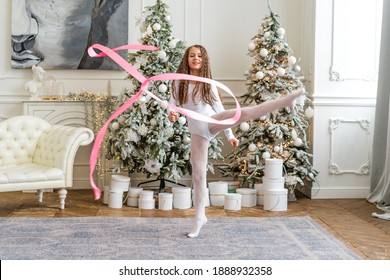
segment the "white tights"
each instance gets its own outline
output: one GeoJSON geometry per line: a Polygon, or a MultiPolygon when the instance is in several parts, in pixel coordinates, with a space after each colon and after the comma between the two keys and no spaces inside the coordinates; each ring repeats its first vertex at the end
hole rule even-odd
{"type": "MultiPolygon", "coordinates": [[[[191,135],[191,154],[192,174],[192,178],[194,190],[194,199],[195,217],[193,227],[187,237],[197,237],[201,229],[207,222],[207,218],[205,212],[205,205],[207,197],[207,170],[209,140],[198,135],[191,135]]],[[[241,108],[242,111],[240,119],[235,123],[238,124],[247,121],[259,118],[277,109],[285,107],[292,107],[297,97],[298,97],[303,93],[302,89],[298,89],[285,97],[275,100],[250,107],[241,108]]],[[[214,119],[221,120],[229,118],[235,115],[236,109],[231,109],[216,114],[212,116],[214,119]]],[[[209,129],[211,134],[216,135],[221,131],[233,126],[235,125],[221,125],[209,123],[209,129]]]]}

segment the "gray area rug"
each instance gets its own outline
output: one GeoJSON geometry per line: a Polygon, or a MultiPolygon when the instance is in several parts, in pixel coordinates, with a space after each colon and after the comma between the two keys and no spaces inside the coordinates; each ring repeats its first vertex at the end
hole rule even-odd
{"type": "Polygon", "coordinates": [[[243,218],[210,218],[198,238],[189,238],[185,235],[191,227],[192,219],[182,218],[113,218],[91,217],[69,218],[0,218],[0,259],[5,260],[71,260],[189,260],[345,260],[362,259],[308,216],[303,217],[243,218]]]}

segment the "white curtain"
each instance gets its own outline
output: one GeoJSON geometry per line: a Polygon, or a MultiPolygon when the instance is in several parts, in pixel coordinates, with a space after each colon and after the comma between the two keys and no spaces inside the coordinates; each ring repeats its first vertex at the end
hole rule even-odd
{"type": "Polygon", "coordinates": [[[380,60],[377,97],[373,141],[373,148],[371,182],[371,192],[367,199],[368,201],[376,204],[381,209],[389,213],[390,215],[390,114],[389,110],[390,106],[390,37],[390,0],[385,0],[383,3],[383,16],[380,60]]]}

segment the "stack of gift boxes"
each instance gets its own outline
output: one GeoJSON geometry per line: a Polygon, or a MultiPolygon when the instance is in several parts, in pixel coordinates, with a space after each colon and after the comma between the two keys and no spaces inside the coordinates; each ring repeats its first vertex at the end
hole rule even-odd
{"type": "MultiPolygon", "coordinates": [[[[284,188],[283,165],[283,160],[279,159],[267,159],[265,162],[265,173],[261,184],[255,184],[253,188],[240,188],[230,182],[219,181],[208,183],[208,190],[209,194],[206,206],[223,206],[226,211],[237,211],[244,207],[255,207],[257,204],[263,206],[263,209],[269,211],[287,211],[287,189],[284,188]]],[[[144,190],[138,187],[130,188],[130,178],[125,176],[116,175],[112,175],[111,182],[111,187],[105,190],[105,194],[103,202],[112,208],[121,208],[124,202],[123,195],[127,190],[127,205],[133,207],[138,207],[142,209],[155,209],[156,199],[153,191],[149,190],[144,190]]],[[[158,194],[158,209],[164,210],[181,209],[187,209],[192,207],[191,188],[187,187],[172,187],[172,192],[164,192],[158,194]]]]}

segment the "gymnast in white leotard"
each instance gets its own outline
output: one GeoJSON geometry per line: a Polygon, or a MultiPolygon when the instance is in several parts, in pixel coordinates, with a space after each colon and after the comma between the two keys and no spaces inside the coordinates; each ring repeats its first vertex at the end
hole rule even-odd
{"type": "MultiPolygon", "coordinates": [[[[225,130],[226,135],[230,144],[235,148],[238,146],[239,142],[234,136],[230,129],[232,126],[204,122],[192,119],[188,119],[188,124],[191,135],[191,149],[192,181],[194,192],[194,198],[195,218],[192,230],[187,237],[198,237],[201,228],[207,223],[207,218],[205,212],[205,204],[207,196],[207,172],[208,150],[210,140],[221,131],[225,130]]],[[[224,110],[217,89],[209,84],[184,80],[180,80],[173,83],[170,102],[183,107],[211,117],[217,120],[222,120],[231,118],[235,115],[236,109],[224,110]]],[[[193,45],[186,50],[182,60],[178,68],[177,73],[194,75],[212,79],[207,51],[202,45],[193,45]]],[[[241,108],[241,115],[236,124],[259,118],[282,107],[289,107],[293,106],[295,99],[303,94],[303,90],[299,89],[290,93],[286,93],[286,96],[282,98],[250,107],[241,108]]],[[[178,121],[178,113],[174,111],[169,111],[169,118],[172,123],[178,121]]]]}
{"type": "MultiPolygon", "coordinates": [[[[193,97],[189,98],[187,103],[183,104],[182,107],[189,110],[194,111],[203,115],[210,117],[217,113],[225,111],[223,106],[216,86],[215,85],[211,85],[210,93],[215,101],[214,101],[212,105],[206,103],[200,98],[197,100],[193,100],[193,97]]],[[[188,119],[188,124],[189,132],[193,135],[198,135],[209,140],[209,141],[216,136],[210,133],[208,125],[209,123],[189,118],[188,119]]],[[[229,141],[235,138],[231,128],[229,128],[224,130],[226,137],[229,141]]],[[[195,89],[195,83],[188,83],[188,90],[190,97],[195,89]]],[[[170,103],[178,106],[176,99],[171,96],[170,103]]],[[[179,82],[175,80],[174,84],[176,93],[177,91],[179,82]]]]}

